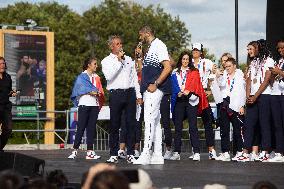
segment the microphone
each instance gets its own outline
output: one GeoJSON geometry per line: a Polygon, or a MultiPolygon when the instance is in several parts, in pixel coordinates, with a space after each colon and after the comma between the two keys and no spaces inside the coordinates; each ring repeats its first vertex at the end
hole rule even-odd
{"type": "Polygon", "coordinates": [[[124,54],[126,53],[122,50],[124,49],[122,47],[119,52],[122,54],[121,59],[124,60],[125,60],[124,54]]]}
{"type": "MultiPolygon", "coordinates": [[[[141,49],[142,50],[143,43],[141,42],[139,42],[136,48],[137,49],[141,49]]],[[[136,53],[136,58],[140,58],[141,60],[142,56],[142,53],[136,53]]]]}

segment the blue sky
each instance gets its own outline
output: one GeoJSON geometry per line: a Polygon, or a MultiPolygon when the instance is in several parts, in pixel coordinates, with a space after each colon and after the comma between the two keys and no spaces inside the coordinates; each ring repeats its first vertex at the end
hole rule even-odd
{"type": "MultiPolygon", "coordinates": [[[[186,27],[187,27],[192,36],[192,43],[199,42],[203,44],[205,48],[209,48],[209,52],[214,54],[218,59],[223,52],[229,52],[235,55],[234,28],[234,6],[235,0],[157,0],[130,0],[145,6],[152,4],[156,5],[160,4],[164,11],[169,13],[173,16],[179,16],[180,20],[186,23],[186,27]]],[[[266,0],[239,0],[239,54],[240,62],[246,62],[246,46],[250,41],[265,38],[266,32],[266,0]]],[[[54,0],[62,4],[68,5],[72,9],[80,14],[87,10],[94,5],[99,5],[103,0],[54,0]]],[[[22,0],[0,0],[0,7],[4,7],[10,4],[21,1],[22,0]]],[[[34,3],[39,2],[48,2],[48,0],[29,0],[28,2],[34,3]]]]}

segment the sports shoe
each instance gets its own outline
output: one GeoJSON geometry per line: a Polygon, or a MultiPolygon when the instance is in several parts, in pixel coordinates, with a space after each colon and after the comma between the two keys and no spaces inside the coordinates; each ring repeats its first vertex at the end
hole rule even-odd
{"type": "Polygon", "coordinates": [[[166,150],[164,156],[165,161],[166,160],[170,160],[173,154],[172,155],[172,151],[166,150]]]}
{"type": "Polygon", "coordinates": [[[267,162],[269,158],[269,154],[268,153],[267,155],[265,151],[262,151],[259,155],[257,159],[255,159],[255,161],[260,162],[267,162]]]}
{"type": "Polygon", "coordinates": [[[125,150],[119,150],[118,153],[118,158],[121,159],[126,159],[126,154],[125,150]]]}
{"type": "Polygon", "coordinates": [[[237,161],[240,162],[249,162],[250,160],[250,158],[248,154],[246,153],[242,153],[242,155],[238,157],[237,161]]]}
{"type": "Polygon", "coordinates": [[[268,161],[269,162],[284,162],[284,158],[281,153],[275,153],[274,157],[273,158],[269,158],[268,161]]]}
{"type": "Polygon", "coordinates": [[[217,157],[215,149],[211,149],[213,150],[209,151],[209,160],[215,160],[217,157]]]}
{"type": "Polygon", "coordinates": [[[223,153],[220,153],[220,156],[216,157],[216,159],[214,160],[225,161],[231,161],[230,154],[227,152],[223,153]]]}
{"type": "Polygon", "coordinates": [[[254,152],[253,152],[251,153],[250,154],[250,161],[256,161],[258,159],[258,155],[254,152]]]}
{"type": "Polygon", "coordinates": [[[157,153],[154,152],[152,155],[152,156],[150,160],[150,164],[164,164],[164,156],[163,158],[162,153],[157,154],[157,153]]]}
{"type": "Polygon", "coordinates": [[[72,152],[68,157],[68,159],[75,159],[77,156],[77,150],[73,150],[72,152]]]}
{"type": "MultiPolygon", "coordinates": [[[[171,155],[170,160],[180,160],[180,154],[178,152],[174,152],[172,156],[171,155]]],[[[164,157],[164,159],[165,159],[165,158],[164,157]]]]}
{"type": "Polygon", "coordinates": [[[90,159],[95,160],[100,158],[102,156],[95,155],[97,154],[93,151],[87,151],[86,159],[90,159]]]}
{"type": "Polygon", "coordinates": [[[189,159],[193,159],[194,155],[194,154],[193,152],[191,156],[189,156],[189,159]]]}
{"type": "Polygon", "coordinates": [[[194,153],[193,157],[193,161],[200,161],[200,153],[194,153]]]}
{"type": "Polygon", "coordinates": [[[242,152],[237,152],[236,154],[232,159],[232,161],[237,161],[238,159],[242,154],[242,152]]]}
{"type": "Polygon", "coordinates": [[[134,163],[132,162],[136,161],[135,157],[132,155],[127,155],[127,159],[126,157],[127,163],[134,163]]]}
{"type": "Polygon", "coordinates": [[[275,151],[271,151],[271,153],[269,155],[269,159],[271,159],[275,157],[276,155],[275,151]]]}
{"type": "Polygon", "coordinates": [[[106,163],[118,163],[118,157],[116,156],[111,156],[107,161],[106,159],[106,163]]]}
{"type": "Polygon", "coordinates": [[[149,152],[142,152],[138,159],[132,163],[134,164],[138,164],[145,165],[150,164],[150,156],[149,152]]]}
{"type": "Polygon", "coordinates": [[[134,156],[137,160],[139,158],[140,154],[138,150],[134,150],[134,156]]]}

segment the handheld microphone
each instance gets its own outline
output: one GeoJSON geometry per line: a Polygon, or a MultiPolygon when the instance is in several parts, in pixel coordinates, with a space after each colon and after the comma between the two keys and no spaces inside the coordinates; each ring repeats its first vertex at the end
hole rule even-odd
{"type": "MultiPolygon", "coordinates": [[[[136,48],[138,49],[142,49],[143,43],[141,42],[139,42],[136,48]]],[[[142,53],[136,53],[136,58],[142,58],[142,53]]]]}
{"type": "Polygon", "coordinates": [[[125,60],[124,53],[125,55],[125,53],[121,47],[120,52],[122,54],[121,59],[124,60],[125,60]]]}

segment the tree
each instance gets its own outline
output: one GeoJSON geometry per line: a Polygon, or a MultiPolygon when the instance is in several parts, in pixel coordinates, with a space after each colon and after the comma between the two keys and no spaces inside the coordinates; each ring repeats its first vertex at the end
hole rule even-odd
{"type": "Polygon", "coordinates": [[[138,32],[141,27],[145,25],[149,25],[155,30],[156,36],[166,43],[170,52],[172,53],[178,51],[182,48],[186,48],[190,41],[190,35],[184,23],[180,21],[179,17],[172,18],[172,16],[164,12],[162,8],[159,7],[155,8],[153,6],[143,7],[136,3],[118,0],[105,0],[102,4],[87,11],[83,15],[84,22],[87,23],[87,33],[92,32],[98,34],[97,43],[93,46],[99,59],[104,58],[109,52],[106,42],[110,35],[117,34],[123,38],[124,45],[124,49],[127,54],[133,55],[134,49],[138,43],[138,32]]]}
{"type": "Polygon", "coordinates": [[[89,48],[83,32],[82,31],[83,26],[82,21],[82,17],[78,14],[72,11],[65,5],[59,5],[57,2],[33,4],[21,2],[14,5],[9,5],[8,7],[0,9],[0,23],[7,24],[23,25],[28,18],[35,20],[39,26],[48,26],[55,34],[55,77],[56,109],[62,110],[68,108],[70,94],[75,76],[81,71],[81,63],[85,55],[89,48]]]}
{"type": "MultiPolygon", "coordinates": [[[[190,35],[186,27],[184,22],[180,21],[179,17],[173,17],[158,6],[156,7],[152,6],[144,7],[136,3],[119,0],[104,0],[98,7],[94,6],[87,11],[82,16],[72,11],[65,5],[60,5],[55,2],[33,4],[25,2],[21,2],[0,9],[0,23],[9,24],[22,25],[26,19],[30,18],[36,21],[39,26],[48,26],[55,34],[55,73],[56,109],[61,110],[68,109],[71,105],[70,96],[74,80],[81,70],[81,64],[84,59],[91,54],[95,54],[99,61],[110,53],[106,43],[109,35],[116,34],[121,35],[124,41],[124,49],[127,54],[133,56],[134,50],[138,42],[138,32],[141,27],[145,25],[151,26],[156,31],[156,36],[166,43],[171,54],[176,58],[182,49],[184,49],[190,44],[190,35]]],[[[98,75],[103,76],[101,70],[98,70],[98,75]]]]}

